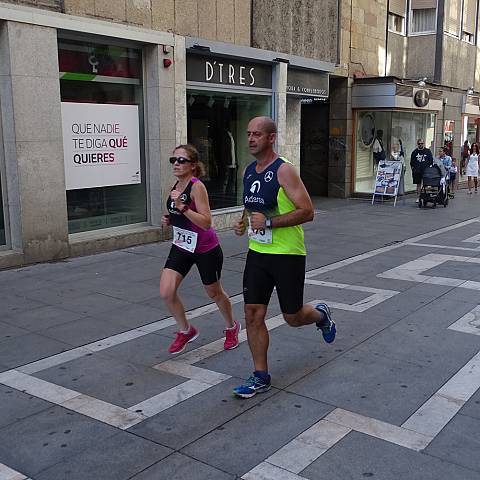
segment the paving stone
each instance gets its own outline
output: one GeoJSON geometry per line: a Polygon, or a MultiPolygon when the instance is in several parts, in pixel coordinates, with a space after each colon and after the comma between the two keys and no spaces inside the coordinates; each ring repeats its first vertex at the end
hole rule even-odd
{"type": "Polygon", "coordinates": [[[122,362],[117,359],[108,358],[96,353],[39,372],[34,376],[53,383],[94,397],[121,407],[127,408],[155,395],[184,382],[184,378],[155,370],[136,364],[122,362]]]}
{"type": "Polygon", "coordinates": [[[464,415],[456,415],[439,434],[426,449],[426,453],[442,459],[443,460],[468,468],[477,472],[477,477],[480,473],[480,457],[478,453],[480,446],[480,419],[474,418],[464,415]]]}
{"type": "Polygon", "coordinates": [[[108,438],[107,442],[100,443],[93,439],[92,443],[97,444],[93,447],[76,454],[45,470],[36,476],[36,480],[81,480],[97,478],[103,480],[126,480],[161,460],[171,453],[170,449],[127,433],[123,432],[108,438]]]}
{"type": "Polygon", "coordinates": [[[38,473],[87,448],[91,448],[96,445],[97,450],[101,450],[107,439],[117,433],[117,429],[64,409],[60,407],[53,407],[0,429],[0,461],[11,468],[31,477],[35,478],[38,473]]]}
{"type": "Polygon", "coordinates": [[[243,382],[237,378],[232,378],[212,387],[197,395],[146,420],[139,424],[132,427],[127,431],[177,450],[203,437],[216,429],[223,430],[226,423],[258,405],[277,393],[277,389],[272,389],[264,394],[255,396],[247,401],[232,397],[232,389],[243,382]]]}
{"type": "Polygon", "coordinates": [[[192,480],[233,480],[235,477],[203,463],[178,453],[174,453],[164,460],[147,469],[143,472],[131,478],[131,480],[158,480],[164,478],[171,480],[183,480],[187,479],[192,480]]]}
{"type": "Polygon", "coordinates": [[[10,368],[14,368],[63,351],[70,349],[71,345],[34,333],[27,334],[8,339],[0,342],[0,363],[10,368]]]}
{"type": "Polygon", "coordinates": [[[301,476],[310,480],[325,478],[331,480],[362,479],[366,478],[392,480],[436,480],[440,479],[459,480],[473,480],[478,478],[479,473],[428,455],[418,453],[408,449],[356,432],[352,432],[301,472],[301,476]]]}
{"type": "Polygon", "coordinates": [[[50,327],[68,322],[75,321],[84,316],[83,314],[72,312],[59,307],[49,305],[36,308],[32,310],[24,311],[6,316],[1,318],[3,321],[17,327],[22,328],[31,332],[36,332],[50,327]]]}
{"type": "MultiPolygon", "coordinates": [[[[184,448],[180,452],[228,473],[241,476],[291,440],[319,420],[331,410],[331,406],[300,396],[280,392],[249,410],[184,448]],[[220,451],[235,452],[235,455],[219,455],[220,451]],[[295,418],[294,423],[290,420],[295,418]]],[[[250,401],[239,399],[240,402],[250,401]]]]}
{"type": "Polygon", "coordinates": [[[6,386],[0,384],[0,429],[17,421],[30,416],[41,411],[52,407],[52,404],[48,402],[6,386]]]}
{"type": "Polygon", "coordinates": [[[22,335],[27,334],[28,330],[11,325],[11,324],[0,321],[0,341],[5,340],[22,335]]]}

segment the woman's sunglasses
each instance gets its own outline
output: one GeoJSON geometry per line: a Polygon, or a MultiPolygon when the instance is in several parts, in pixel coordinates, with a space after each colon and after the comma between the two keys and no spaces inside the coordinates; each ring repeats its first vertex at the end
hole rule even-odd
{"type": "Polygon", "coordinates": [[[193,161],[185,157],[179,156],[177,157],[173,156],[169,158],[169,162],[173,165],[176,162],[180,164],[189,163],[194,163],[193,161]]]}

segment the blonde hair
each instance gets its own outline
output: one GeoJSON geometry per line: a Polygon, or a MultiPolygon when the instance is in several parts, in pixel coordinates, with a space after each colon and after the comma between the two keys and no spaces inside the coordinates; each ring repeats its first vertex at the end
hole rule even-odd
{"type": "Polygon", "coordinates": [[[199,153],[197,149],[193,145],[189,144],[181,144],[176,146],[174,150],[182,149],[186,151],[190,160],[192,161],[194,166],[193,171],[194,176],[200,178],[205,175],[205,167],[203,163],[199,159],[199,153]]]}

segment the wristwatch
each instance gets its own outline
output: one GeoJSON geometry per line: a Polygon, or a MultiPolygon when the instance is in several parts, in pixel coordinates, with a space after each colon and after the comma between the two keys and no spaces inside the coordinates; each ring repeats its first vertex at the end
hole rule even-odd
{"type": "Polygon", "coordinates": [[[180,211],[180,213],[184,214],[188,209],[189,211],[189,207],[188,205],[184,205],[184,206],[180,211]]]}
{"type": "Polygon", "coordinates": [[[271,229],[272,227],[272,222],[271,218],[267,218],[269,217],[265,218],[265,224],[266,228],[267,228],[271,229]]]}

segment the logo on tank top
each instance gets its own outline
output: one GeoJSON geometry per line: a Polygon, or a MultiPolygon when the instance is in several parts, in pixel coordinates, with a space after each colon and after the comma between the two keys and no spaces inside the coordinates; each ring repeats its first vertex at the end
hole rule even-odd
{"type": "Polygon", "coordinates": [[[185,203],[186,199],[187,201],[187,196],[184,192],[181,196],[180,194],[180,197],[179,197],[182,203],[185,203]]]}
{"type": "Polygon", "coordinates": [[[265,182],[270,182],[273,178],[274,175],[272,171],[267,171],[265,174],[264,178],[265,182]]]}
{"type": "Polygon", "coordinates": [[[257,194],[260,190],[260,181],[257,180],[253,182],[250,188],[250,191],[255,194],[256,192],[257,194]]]}

